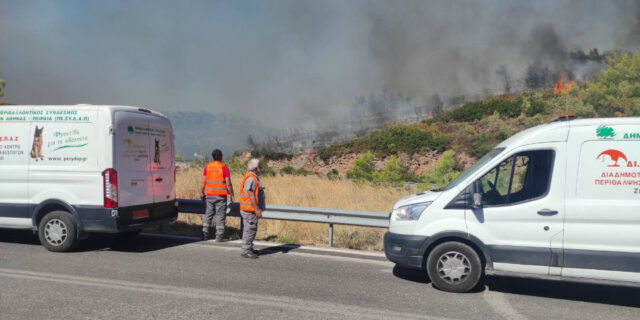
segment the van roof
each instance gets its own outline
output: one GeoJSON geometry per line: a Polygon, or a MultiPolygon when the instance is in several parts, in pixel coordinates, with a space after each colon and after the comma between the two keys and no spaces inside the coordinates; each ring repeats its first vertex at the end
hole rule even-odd
{"type": "Polygon", "coordinates": [[[32,107],[42,107],[46,108],[53,107],[64,107],[75,108],[83,110],[88,110],[107,109],[112,112],[119,111],[127,111],[142,112],[151,114],[167,118],[164,114],[150,109],[138,107],[115,105],[103,105],[81,104],[77,104],[75,105],[0,105],[0,108],[9,108],[32,107]]]}
{"type": "Polygon", "coordinates": [[[640,117],[619,117],[617,118],[594,118],[552,122],[527,129],[520,132],[512,136],[498,145],[497,147],[509,148],[511,146],[515,147],[528,144],[549,142],[564,141],[566,140],[569,128],[573,127],[588,126],[602,126],[629,125],[636,125],[640,126],[640,117]]]}

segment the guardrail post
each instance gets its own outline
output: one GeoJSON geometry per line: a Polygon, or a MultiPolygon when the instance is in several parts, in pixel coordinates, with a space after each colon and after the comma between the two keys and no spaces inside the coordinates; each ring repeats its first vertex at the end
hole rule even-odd
{"type": "Polygon", "coordinates": [[[331,222],[329,225],[329,246],[332,247],[333,245],[333,225],[331,222]]]}

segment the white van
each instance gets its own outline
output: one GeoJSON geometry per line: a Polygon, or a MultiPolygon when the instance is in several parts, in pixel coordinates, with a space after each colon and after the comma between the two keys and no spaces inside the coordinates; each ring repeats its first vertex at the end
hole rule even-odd
{"type": "Polygon", "coordinates": [[[14,106],[0,106],[0,228],[31,229],[38,232],[41,243],[50,251],[68,251],[91,232],[133,234],[150,225],[172,221],[177,217],[175,189],[174,141],[171,123],[164,115],[142,108],[115,106],[70,105],[66,106],[14,106]]]}
{"type": "Polygon", "coordinates": [[[436,288],[453,292],[465,292],[474,288],[485,274],[541,277],[553,279],[630,284],[640,284],[640,118],[621,118],[576,120],[566,115],[553,122],[523,131],[503,142],[441,190],[421,193],[401,200],[395,205],[390,220],[390,227],[384,238],[386,257],[397,265],[425,270],[436,288]]]}

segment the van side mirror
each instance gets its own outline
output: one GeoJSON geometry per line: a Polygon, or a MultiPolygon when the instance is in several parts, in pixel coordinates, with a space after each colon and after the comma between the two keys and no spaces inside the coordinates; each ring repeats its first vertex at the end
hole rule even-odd
{"type": "Polygon", "coordinates": [[[471,207],[475,209],[479,209],[482,208],[482,191],[480,183],[481,182],[477,180],[472,183],[472,196],[471,207]]]}

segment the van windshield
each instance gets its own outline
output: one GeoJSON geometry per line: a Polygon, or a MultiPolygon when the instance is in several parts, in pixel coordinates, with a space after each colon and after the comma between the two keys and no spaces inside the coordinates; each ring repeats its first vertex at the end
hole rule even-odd
{"type": "Polygon", "coordinates": [[[466,170],[455,179],[452,181],[444,188],[441,190],[448,190],[456,186],[461,182],[468,178],[469,176],[473,175],[476,171],[494,158],[503,151],[506,149],[504,148],[494,148],[488,153],[482,157],[474,164],[466,170]]]}

